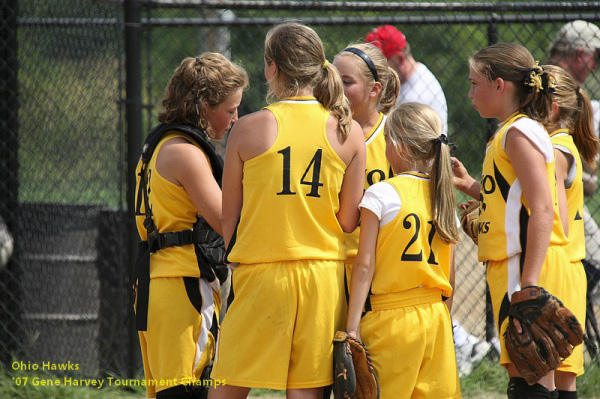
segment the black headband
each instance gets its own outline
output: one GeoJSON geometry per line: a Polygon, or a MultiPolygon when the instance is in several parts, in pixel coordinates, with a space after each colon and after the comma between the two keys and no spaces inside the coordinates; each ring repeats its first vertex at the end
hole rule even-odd
{"type": "Polygon", "coordinates": [[[348,47],[341,51],[344,52],[350,52],[360,57],[366,64],[371,72],[373,76],[375,81],[378,81],[378,76],[377,71],[375,65],[370,57],[363,51],[357,48],[352,47],[348,47]]]}

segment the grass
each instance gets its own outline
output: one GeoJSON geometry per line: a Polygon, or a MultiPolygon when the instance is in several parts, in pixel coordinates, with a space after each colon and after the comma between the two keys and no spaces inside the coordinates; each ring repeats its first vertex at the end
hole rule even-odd
{"type": "MultiPolygon", "coordinates": [[[[479,398],[489,398],[496,394],[500,397],[506,397],[506,390],[508,379],[506,372],[498,363],[485,359],[470,375],[461,379],[461,387],[464,398],[472,399],[479,398]]],[[[600,399],[600,368],[598,364],[587,364],[585,374],[577,379],[578,398],[596,399],[600,399]]]]}
{"type": "MultiPolygon", "coordinates": [[[[0,398],[7,399],[103,399],[111,398],[120,399],[139,399],[145,397],[145,389],[141,387],[126,388],[113,386],[108,388],[106,378],[102,389],[81,387],[49,386],[43,386],[39,383],[43,381],[47,384],[57,379],[62,382],[64,378],[42,373],[28,372],[15,373],[6,371],[0,367],[0,398]],[[27,384],[23,382],[27,377],[27,384]]],[[[460,379],[464,399],[489,399],[504,398],[508,379],[504,369],[494,362],[485,359],[470,375],[460,379]]],[[[578,388],[579,398],[586,399],[600,399],[600,366],[596,364],[587,366],[585,374],[578,379],[578,388]]],[[[286,397],[284,392],[265,389],[253,389],[249,398],[273,399],[286,397]]]]}

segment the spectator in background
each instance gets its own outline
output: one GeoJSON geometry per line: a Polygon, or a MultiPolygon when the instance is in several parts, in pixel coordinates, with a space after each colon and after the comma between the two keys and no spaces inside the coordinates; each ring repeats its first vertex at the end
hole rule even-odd
{"type": "Polygon", "coordinates": [[[414,59],[409,45],[404,34],[393,26],[389,25],[384,25],[373,30],[366,35],[365,42],[371,42],[381,49],[389,64],[399,75],[401,82],[401,90],[398,98],[397,105],[408,102],[416,102],[428,105],[438,113],[442,121],[442,133],[447,134],[447,126],[448,112],[447,103],[441,85],[431,71],[423,64],[414,59]]]}
{"type": "MultiPolygon", "coordinates": [[[[566,70],[582,87],[592,71],[596,71],[600,63],[600,28],[592,23],[581,20],[576,20],[566,24],[559,30],[555,39],[549,49],[550,57],[547,64],[559,66],[566,70]]],[[[588,279],[588,292],[591,297],[597,295],[600,279],[600,234],[598,226],[588,209],[584,205],[584,219],[586,250],[586,257],[583,261],[588,279]]],[[[592,195],[596,189],[598,168],[592,169],[584,161],[583,167],[584,195],[588,196],[592,195]]],[[[593,114],[593,123],[596,135],[600,136],[600,104],[598,100],[591,99],[593,114]]],[[[593,97],[592,92],[589,97],[593,97]]]]}
{"type": "Polygon", "coordinates": [[[12,235],[9,230],[7,225],[2,217],[0,215],[0,270],[2,270],[8,263],[13,253],[14,245],[14,240],[12,235]]]}
{"type": "MultiPolygon", "coordinates": [[[[430,70],[423,64],[415,60],[411,52],[411,48],[406,39],[405,35],[392,25],[383,25],[369,32],[365,38],[365,42],[372,43],[381,49],[383,55],[387,58],[389,66],[398,72],[401,82],[400,92],[396,106],[408,102],[416,102],[428,105],[438,113],[442,122],[442,133],[448,135],[448,129],[447,122],[448,114],[446,98],[439,82],[430,70]]],[[[468,375],[471,371],[484,357],[492,345],[468,333],[457,320],[453,319],[454,339],[459,372],[461,376],[468,375]]]]}

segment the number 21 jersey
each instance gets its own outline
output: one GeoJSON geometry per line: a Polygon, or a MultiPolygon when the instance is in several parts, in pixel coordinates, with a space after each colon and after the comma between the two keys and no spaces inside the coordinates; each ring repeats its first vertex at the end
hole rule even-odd
{"type": "Polygon", "coordinates": [[[346,166],[330,144],[326,132],[326,126],[330,113],[313,97],[292,97],[265,107],[274,114],[277,122],[277,137],[272,147],[264,153],[245,162],[243,169],[243,204],[235,244],[228,258],[231,262],[256,263],[306,259],[345,260],[345,250],[343,232],[336,217],[339,207],[339,197],[346,166]]]}

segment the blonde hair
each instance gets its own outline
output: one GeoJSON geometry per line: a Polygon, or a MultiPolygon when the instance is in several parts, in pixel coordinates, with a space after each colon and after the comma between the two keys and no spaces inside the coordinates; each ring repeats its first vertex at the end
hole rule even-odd
{"type": "Polygon", "coordinates": [[[599,141],[595,134],[593,123],[593,110],[588,96],[584,90],[579,87],[577,83],[569,73],[561,67],[552,65],[544,65],[542,68],[552,74],[556,80],[556,88],[553,94],[553,101],[557,103],[559,107],[558,112],[554,115],[553,119],[560,123],[561,127],[568,129],[579,152],[583,160],[592,167],[596,167],[596,158],[598,151],[599,141]]]}
{"type": "MultiPolygon", "coordinates": [[[[348,44],[347,48],[355,48],[360,50],[366,54],[372,61],[377,71],[378,80],[382,86],[382,90],[379,96],[378,101],[381,111],[385,114],[389,113],[395,106],[400,92],[400,80],[396,71],[388,65],[387,60],[379,48],[371,43],[348,44]]],[[[373,85],[375,82],[374,76],[365,62],[357,55],[347,51],[342,51],[336,55],[336,57],[349,56],[354,57],[357,61],[363,77],[367,83],[373,85]]]]}
{"type": "Polygon", "coordinates": [[[212,138],[213,132],[208,122],[206,105],[214,107],[225,101],[231,93],[240,88],[245,89],[248,85],[248,77],[246,71],[239,65],[232,62],[219,53],[212,53],[206,52],[197,57],[188,57],[184,59],[174,72],[166,87],[162,105],[164,109],[158,114],[158,121],[165,123],[177,123],[197,127],[205,131],[208,136],[212,138]]]}
{"type": "MultiPolygon", "coordinates": [[[[491,82],[498,78],[513,83],[519,103],[519,111],[543,124],[547,124],[551,114],[551,96],[548,90],[533,90],[525,83],[535,65],[533,57],[527,49],[521,45],[514,43],[498,43],[485,48],[479,51],[469,59],[469,63],[475,72],[491,82]]],[[[545,80],[552,79],[546,75],[545,80]]]]}
{"type": "Polygon", "coordinates": [[[447,144],[446,136],[442,135],[442,123],[440,117],[431,107],[418,103],[410,102],[401,104],[389,115],[385,125],[384,133],[392,144],[395,150],[409,163],[425,162],[431,164],[430,190],[432,207],[433,223],[438,234],[444,243],[449,244],[457,243],[460,239],[455,215],[456,203],[451,165],[450,151],[447,144]]]}
{"type": "MultiPolygon", "coordinates": [[[[322,41],[314,30],[309,27],[298,23],[290,22],[277,25],[268,31],[265,41],[265,62],[269,63],[274,62],[277,67],[277,77],[283,86],[279,88],[283,97],[295,96],[304,89],[311,88],[317,100],[338,119],[343,139],[350,133],[352,120],[350,105],[344,94],[343,85],[341,78],[336,68],[327,62],[322,41]]],[[[275,97],[270,87],[267,99],[270,103],[275,97]]]]}

